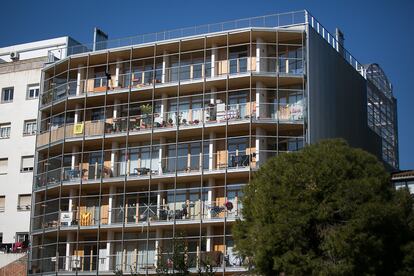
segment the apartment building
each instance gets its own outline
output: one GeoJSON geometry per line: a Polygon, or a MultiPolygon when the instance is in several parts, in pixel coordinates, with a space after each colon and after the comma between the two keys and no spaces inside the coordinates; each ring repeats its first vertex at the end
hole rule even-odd
{"type": "Polygon", "coordinates": [[[307,10],[241,20],[137,37],[113,47],[107,42],[108,47],[97,51],[86,50],[45,67],[42,74],[31,223],[32,249],[29,266],[31,275],[112,275],[117,272],[155,274],[161,270],[173,272],[177,250],[183,255],[190,272],[195,273],[209,264],[217,274],[237,274],[246,271],[247,262],[235,253],[231,227],[241,218],[243,188],[266,160],[276,155],[298,150],[305,146],[326,138],[342,137],[352,145],[373,152],[392,169],[398,166],[395,116],[387,116],[390,131],[382,136],[383,125],[377,116],[385,103],[376,99],[382,92],[368,76],[368,67],[364,67],[345,50],[341,33],[332,36],[307,10]],[[368,82],[374,85],[368,102],[368,82]],[[383,139],[391,142],[384,148],[383,139]]]}
{"type": "Polygon", "coordinates": [[[16,45],[0,48],[0,169],[0,247],[3,252],[13,248],[13,243],[28,243],[32,187],[37,124],[36,122],[38,111],[41,71],[45,63],[55,60],[55,56],[66,56],[65,47],[73,45],[72,40],[67,37],[51,39],[16,45]]]}
{"type": "Polygon", "coordinates": [[[407,188],[411,194],[414,194],[414,170],[405,170],[403,171],[399,171],[392,174],[392,181],[396,189],[399,190],[397,189],[407,188]]]}

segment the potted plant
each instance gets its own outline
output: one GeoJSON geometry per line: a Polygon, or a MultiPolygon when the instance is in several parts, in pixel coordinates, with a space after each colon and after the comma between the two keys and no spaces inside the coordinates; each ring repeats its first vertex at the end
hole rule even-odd
{"type": "Polygon", "coordinates": [[[187,124],[187,120],[186,119],[182,119],[182,124],[185,125],[187,124]]]}
{"type": "Polygon", "coordinates": [[[151,113],[152,113],[152,105],[148,104],[144,104],[140,106],[140,109],[143,115],[147,115],[151,113]]]}
{"type": "Polygon", "coordinates": [[[140,108],[142,114],[142,118],[143,124],[146,128],[146,126],[151,124],[150,119],[149,113],[150,115],[152,112],[152,105],[148,104],[143,104],[145,105],[141,105],[140,108]]]}
{"type": "Polygon", "coordinates": [[[172,126],[173,126],[173,120],[171,117],[168,121],[169,125],[172,126]]]}

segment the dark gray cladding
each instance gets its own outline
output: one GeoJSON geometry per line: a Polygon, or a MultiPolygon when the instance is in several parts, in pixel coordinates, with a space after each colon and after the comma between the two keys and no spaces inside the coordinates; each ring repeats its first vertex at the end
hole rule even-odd
{"type": "Polygon", "coordinates": [[[368,127],[367,120],[367,87],[366,80],[330,45],[313,29],[309,27],[308,38],[308,76],[309,110],[309,134],[310,142],[314,143],[322,139],[335,138],[345,138],[351,146],[364,149],[376,155],[382,161],[381,148],[381,138],[368,127]]]}

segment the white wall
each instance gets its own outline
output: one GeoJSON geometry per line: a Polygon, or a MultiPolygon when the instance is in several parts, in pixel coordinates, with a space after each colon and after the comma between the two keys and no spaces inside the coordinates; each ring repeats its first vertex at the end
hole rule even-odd
{"type": "Polygon", "coordinates": [[[6,197],[5,202],[5,211],[0,213],[0,231],[3,235],[3,243],[11,243],[15,242],[15,236],[17,232],[29,232],[30,222],[30,210],[24,211],[17,210],[18,198],[20,194],[32,194],[33,172],[20,172],[21,160],[21,156],[35,155],[35,135],[29,136],[23,136],[23,129],[25,120],[37,119],[38,99],[32,100],[26,99],[28,85],[37,84],[40,82],[42,68],[47,56],[48,50],[67,45],[68,37],[61,37],[61,38],[46,40],[0,48],[0,58],[8,62],[0,64],[0,94],[3,88],[10,87],[14,87],[14,98],[12,103],[0,103],[0,123],[11,123],[11,133],[9,139],[0,139],[0,158],[8,158],[8,173],[4,175],[0,175],[0,195],[6,197]],[[10,51],[16,51],[20,52],[20,61],[11,62],[8,56],[10,51]],[[16,65],[20,63],[31,63],[32,66],[26,67],[25,71],[18,71],[20,67],[16,65]]]}
{"type": "Polygon", "coordinates": [[[0,59],[1,59],[7,62],[11,62],[11,59],[9,57],[10,53],[17,51],[19,54],[19,59],[22,60],[28,59],[36,57],[47,56],[49,50],[52,50],[56,57],[60,58],[64,58],[66,55],[66,51],[65,47],[67,47],[69,38],[67,37],[60,37],[58,38],[51,39],[10,46],[1,48],[0,49],[0,59]]]}
{"type": "Polygon", "coordinates": [[[23,126],[25,120],[36,119],[37,115],[38,100],[26,100],[27,85],[32,84],[39,83],[40,79],[40,67],[39,69],[5,74],[0,74],[0,88],[14,86],[14,97],[13,102],[0,104],[0,123],[4,123],[11,122],[11,131],[9,139],[0,139],[0,158],[8,158],[8,173],[5,175],[0,175],[0,195],[5,195],[5,212],[0,213],[0,230],[3,234],[3,242],[8,243],[15,242],[15,232],[29,232],[30,211],[17,211],[18,194],[31,194],[33,176],[33,172],[20,172],[21,156],[34,155],[35,149],[35,135],[29,136],[23,136],[23,126]]]}

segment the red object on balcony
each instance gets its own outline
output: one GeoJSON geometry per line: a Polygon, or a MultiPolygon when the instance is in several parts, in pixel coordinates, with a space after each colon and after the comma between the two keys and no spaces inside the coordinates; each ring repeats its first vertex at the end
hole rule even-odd
{"type": "Polygon", "coordinates": [[[225,204],[225,206],[227,209],[227,210],[231,211],[233,208],[233,203],[229,201],[228,200],[225,204]]]}
{"type": "Polygon", "coordinates": [[[17,242],[13,244],[12,251],[13,253],[20,252],[22,251],[23,247],[23,243],[21,242],[17,242]]]}

